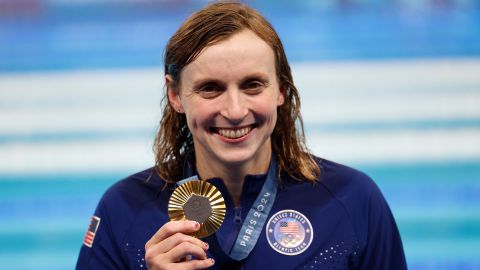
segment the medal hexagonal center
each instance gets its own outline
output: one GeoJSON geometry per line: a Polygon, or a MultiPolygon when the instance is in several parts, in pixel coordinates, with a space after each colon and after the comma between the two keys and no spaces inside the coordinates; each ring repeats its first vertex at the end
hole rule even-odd
{"type": "Polygon", "coordinates": [[[211,214],[212,210],[208,197],[202,196],[194,194],[184,203],[183,208],[185,215],[188,220],[193,220],[202,223],[206,221],[211,214]]]}

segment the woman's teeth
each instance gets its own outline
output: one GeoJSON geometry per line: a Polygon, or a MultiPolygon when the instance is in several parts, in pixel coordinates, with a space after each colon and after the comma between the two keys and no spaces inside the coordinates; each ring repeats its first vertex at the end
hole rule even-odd
{"type": "Polygon", "coordinates": [[[236,129],[218,129],[218,132],[221,136],[233,139],[239,138],[244,136],[250,132],[252,128],[250,127],[244,127],[246,128],[236,129]]]}

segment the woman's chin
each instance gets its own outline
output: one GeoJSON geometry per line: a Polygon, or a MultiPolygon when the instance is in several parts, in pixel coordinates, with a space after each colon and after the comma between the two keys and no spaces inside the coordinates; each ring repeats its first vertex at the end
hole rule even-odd
{"type": "Polygon", "coordinates": [[[264,163],[269,162],[270,149],[265,149],[262,151],[253,151],[253,149],[245,148],[241,149],[230,149],[222,152],[218,157],[218,161],[222,163],[223,165],[228,167],[230,166],[234,167],[238,166],[250,168],[263,167],[264,163]]]}
{"type": "Polygon", "coordinates": [[[248,155],[244,153],[228,153],[230,154],[220,156],[219,159],[220,162],[227,166],[236,166],[248,163],[251,159],[252,161],[252,155],[248,155]]]}

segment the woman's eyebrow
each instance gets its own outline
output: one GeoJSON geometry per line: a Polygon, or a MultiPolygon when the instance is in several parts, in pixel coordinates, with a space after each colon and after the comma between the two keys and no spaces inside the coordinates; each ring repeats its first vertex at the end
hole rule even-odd
{"type": "Polygon", "coordinates": [[[269,79],[268,75],[267,74],[259,73],[253,73],[255,74],[251,74],[244,77],[241,81],[246,81],[254,79],[256,79],[264,81],[268,81],[269,79]]]}
{"type": "Polygon", "coordinates": [[[243,81],[251,79],[258,79],[265,80],[269,80],[269,76],[270,77],[268,73],[259,71],[257,71],[249,73],[244,76],[243,76],[241,80],[243,81]]]}
{"type": "MultiPolygon", "coordinates": [[[[206,78],[201,78],[193,81],[193,87],[196,88],[209,83],[212,83],[221,85],[226,84],[224,80],[223,82],[222,80],[217,78],[205,77],[206,78]]],[[[266,81],[270,80],[268,74],[261,72],[253,72],[255,73],[251,73],[244,76],[239,79],[239,82],[243,82],[254,79],[258,79],[261,80],[266,81]]]]}
{"type": "Polygon", "coordinates": [[[222,85],[220,84],[224,84],[221,80],[212,78],[201,78],[203,79],[199,79],[193,82],[193,88],[197,88],[203,85],[212,83],[222,85]]]}

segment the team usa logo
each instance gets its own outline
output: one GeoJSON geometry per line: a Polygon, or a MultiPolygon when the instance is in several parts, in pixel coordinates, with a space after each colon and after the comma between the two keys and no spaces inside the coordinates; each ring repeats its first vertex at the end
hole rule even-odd
{"type": "Polygon", "coordinates": [[[274,214],[267,223],[266,232],[267,239],[271,247],[278,252],[285,255],[297,255],[305,251],[310,245],[313,239],[313,233],[311,224],[307,218],[300,212],[292,210],[283,210],[274,214]]]}

